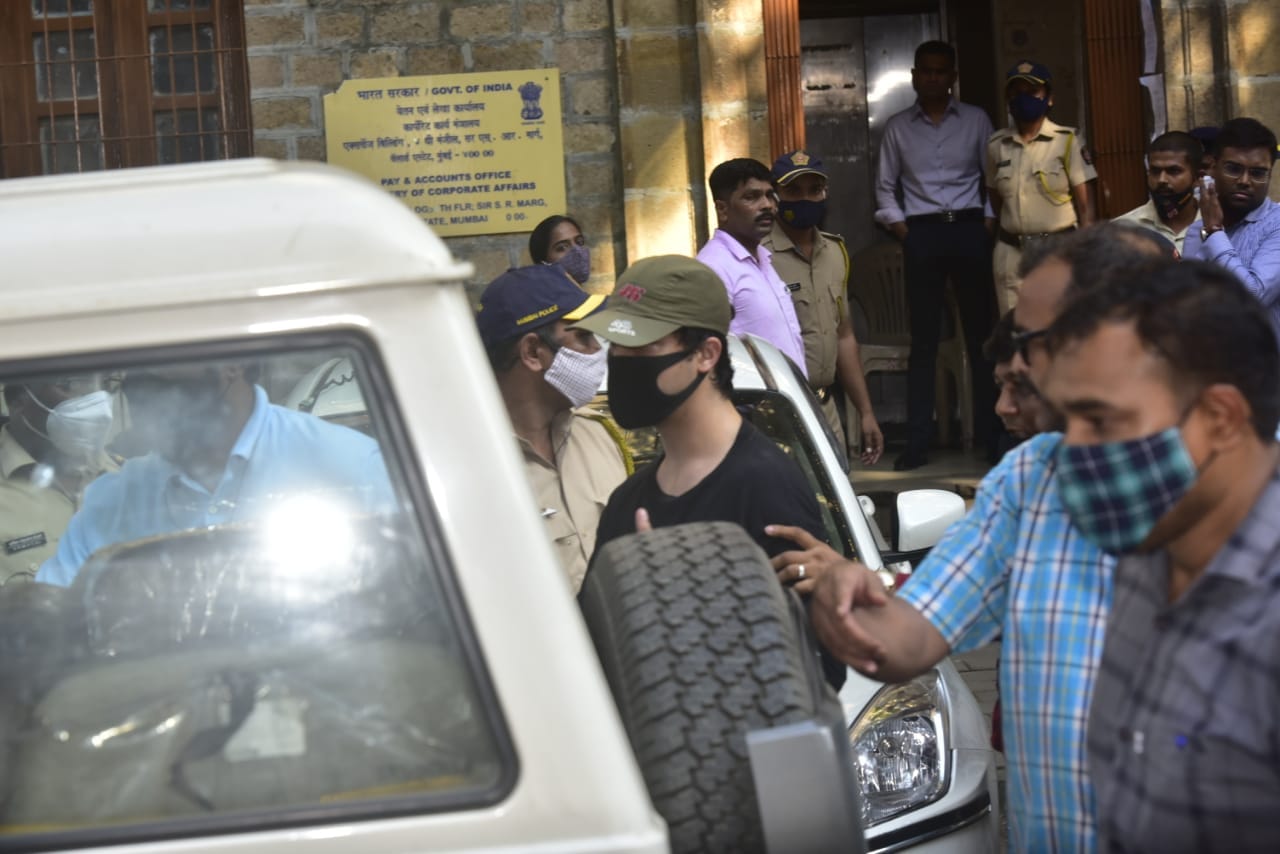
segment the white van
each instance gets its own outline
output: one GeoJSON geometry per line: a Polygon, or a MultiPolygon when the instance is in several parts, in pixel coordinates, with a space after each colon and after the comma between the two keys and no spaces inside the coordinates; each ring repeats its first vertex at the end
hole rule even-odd
{"type": "MultiPolygon", "coordinates": [[[[0,503],[47,500],[66,515],[29,531],[0,516],[0,543],[52,555],[0,582],[0,852],[83,848],[220,852],[305,846],[309,851],[862,851],[864,822],[886,850],[947,840],[977,851],[995,845],[994,770],[975,748],[973,701],[944,668],[920,697],[913,738],[934,738],[931,762],[888,814],[864,810],[859,771],[850,748],[851,719],[862,734],[903,697],[862,680],[862,710],[848,718],[815,671],[805,619],[741,530],[729,525],[682,526],[653,533],[635,558],[655,585],[737,579],[725,595],[748,596],[754,616],[717,626],[716,643],[764,649],[739,684],[717,688],[697,678],[715,652],[666,642],[670,632],[589,630],[544,535],[461,283],[472,272],[400,203],[364,180],[327,166],[235,161],[0,182],[0,380],[16,426],[37,401],[47,410],[45,453],[0,485],[0,503]],[[659,646],[670,679],[644,688],[629,663],[637,646],[659,646]],[[633,701],[640,695],[683,713],[646,724],[633,701]],[[715,543],[714,559],[671,558],[715,543]]],[[[863,518],[854,550],[873,563],[876,546],[863,518]]]]}

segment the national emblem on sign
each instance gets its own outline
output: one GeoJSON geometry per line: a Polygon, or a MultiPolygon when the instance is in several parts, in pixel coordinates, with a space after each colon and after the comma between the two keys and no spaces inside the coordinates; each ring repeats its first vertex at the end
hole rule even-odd
{"type": "Polygon", "coordinates": [[[539,103],[543,87],[530,80],[518,89],[524,104],[520,117],[525,120],[534,120],[541,119],[544,115],[539,103]]]}

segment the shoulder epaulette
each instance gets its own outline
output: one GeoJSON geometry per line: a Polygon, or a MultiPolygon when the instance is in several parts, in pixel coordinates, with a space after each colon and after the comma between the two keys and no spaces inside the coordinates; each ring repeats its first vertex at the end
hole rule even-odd
{"type": "Polygon", "coordinates": [[[628,477],[635,473],[635,462],[622,430],[616,422],[603,413],[592,409],[579,409],[574,411],[575,415],[600,424],[605,430],[618,448],[624,463],[624,468],[628,477]]]}

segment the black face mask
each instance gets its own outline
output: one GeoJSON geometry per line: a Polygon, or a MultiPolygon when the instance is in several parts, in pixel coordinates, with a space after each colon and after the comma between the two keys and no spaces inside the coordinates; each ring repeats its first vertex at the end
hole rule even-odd
{"type": "Polygon", "coordinates": [[[1154,190],[1149,192],[1151,199],[1163,218],[1167,220],[1174,218],[1193,197],[1193,192],[1189,190],[1182,193],[1164,190],[1154,190]]]}
{"type": "Polygon", "coordinates": [[[690,350],[657,356],[615,356],[611,351],[608,358],[608,386],[610,411],[617,424],[626,429],[654,426],[667,418],[686,400],[691,396],[708,374],[702,372],[683,390],[675,394],[667,394],[658,387],[658,377],[663,371],[691,355],[696,350],[690,350]]]}

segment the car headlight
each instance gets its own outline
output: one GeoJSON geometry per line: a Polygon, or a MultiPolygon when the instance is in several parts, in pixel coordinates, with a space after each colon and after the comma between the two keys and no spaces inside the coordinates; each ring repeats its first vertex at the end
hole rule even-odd
{"type": "Polygon", "coordinates": [[[947,787],[949,749],[946,739],[948,712],[945,692],[937,672],[933,671],[906,683],[887,686],[880,690],[848,731],[862,797],[862,820],[865,828],[941,798],[947,787]]]}

